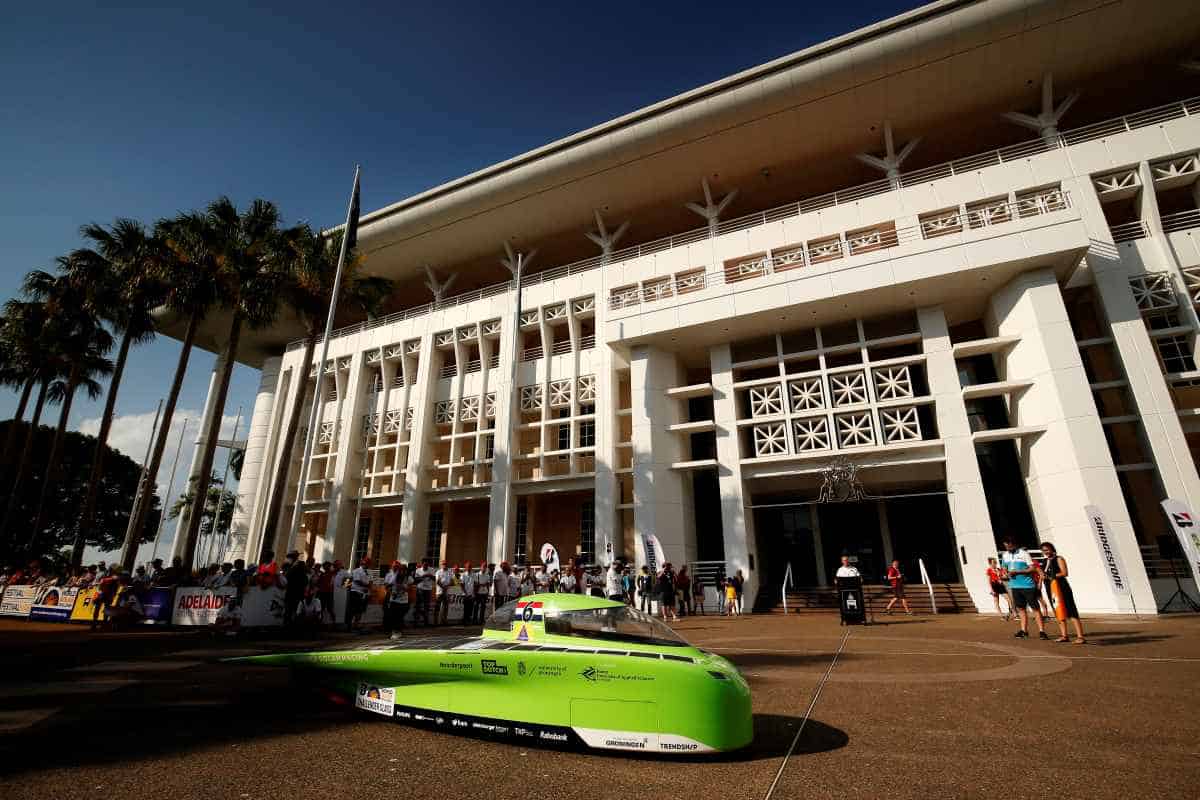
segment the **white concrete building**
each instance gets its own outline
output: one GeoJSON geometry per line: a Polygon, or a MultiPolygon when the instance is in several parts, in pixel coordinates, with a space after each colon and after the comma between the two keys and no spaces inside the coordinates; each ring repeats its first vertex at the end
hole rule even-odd
{"type": "Polygon", "coordinates": [[[1194,358],[1200,296],[1200,16],[1191,2],[1117,0],[953,2],[946,0],[697,89],[363,216],[359,245],[368,271],[398,281],[390,314],[337,330],[319,397],[321,416],[307,483],[299,489],[301,442],[297,442],[282,518],[264,519],[285,421],[300,385],[312,380],[295,325],[251,334],[239,358],[262,370],[235,520],[234,555],[286,550],[293,503],[302,502],[303,526],[295,543],[317,557],[535,561],[542,541],[589,562],[607,562],[607,550],[643,561],[640,533],[656,533],[672,562],[743,571],[764,606],[777,602],[789,565],[795,586],[826,586],[839,555],[852,552],[870,580],[895,556],[915,583],[918,557],[938,583],[962,584],[977,608],[992,608],[982,571],[1004,533],[1031,545],[1049,538],[1069,560],[1076,595],[1084,611],[1149,611],[1174,589],[1163,498],[1200,506],[1200,374],[1194,358]],[[1133,593],[1113,593],[1085,509],[1091,505],[1106,516],[1133,593]],[[508,269],[520,253],[525,266],[519,295],[508,269]]]}

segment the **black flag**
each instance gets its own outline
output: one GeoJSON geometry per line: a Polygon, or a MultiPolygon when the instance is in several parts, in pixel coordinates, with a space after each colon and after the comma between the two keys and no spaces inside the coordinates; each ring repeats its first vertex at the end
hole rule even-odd
{"type": "Polygon", "coordinates": [[[346,234],[346,241],[347,251],[353,250],[357,244],[357,234],[360,212],[360,186],[357,171],[356,174],[350,211],[348,215],[346,234]]]}

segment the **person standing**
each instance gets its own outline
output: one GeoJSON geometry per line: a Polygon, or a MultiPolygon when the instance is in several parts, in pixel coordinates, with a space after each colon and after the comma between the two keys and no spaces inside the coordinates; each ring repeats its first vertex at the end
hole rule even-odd
{"type": "Polygon", "coordinates": [[[560,575],[558,580],[559,584],[558,591],[562,593],[575,593],[575,578],[573,573],[569,568],[560,575]]]}
{"type": "Polygon", "coordinates": [[[608,599],[624,603],[625,597],[620,570],[618,568],[618,563],[614,560],[610,564],[605,577],[606,581],[605,591],[608,599]]]}
{"type": "Polygon", "coordinates": [[[1069,619],[1076,634],[1074,644],[1086,644],[1078,611],[1072,590],[1067,579],[1068,571],[1066,560],[1058,554],[1054,545],[1049,542],[1042,542],[1040,546],[1045,558],[1044,575],[1050,595],[1054,601],[1055,618],[1060,630],[1060,637],[1054,641],[1061,643],[1069,642],[1067,623],[1069,619]]]}
{"type": "Polygon", "coordinates": [[[462,604],[462,619],[461,624],[466,625],[472,624],[474,620],[475,582],[475,576],[472,570],[472,563],[467,561],[461,574],[462,604]]]}
{"type": "Polygon", "coordinates": [[[100,621],[107,621],[110,612],[114,604],[120,583],[118,577],[106,571],[98,582],[96,590],[92,600],[93,608],[93,615],[91,625],[91,630],[95,631],[100,621]]]}
{"type": "Polygon", "coordinates": [[[366,607],[370,586],[370,576],[368,572],[371,562],[369,557],[363,557],[358,567],[351,571],[350,578],[350,585],[347,595],[347,606],[344,617],[347,631],[356,630],[366,607]]]}
{"type": "Polygon", "coordinates": [[[674,621],[678,621],[678,615],[675,609],[675,574],[668,561],[664,566],[658,577],[656,589],[660,606],[660,612],[663,620],[667,621],[669,615],[674,621]]]}
{"type": "Polygon", "coordinates": [[[640,603],[640,610],[647,614],[651,613],[651,603],[654,585],[654,580],[649,571],[648,566],[644,565],[641,568],[641,573],[637,576],[636,588],[640,603]]]}
{"type": "Polygon", "coordinates": [[[680,567],[680,569],[676,577],[675,586],[678,598],[678,611],[681,616],[686,616],[694,612],[691,606],[692,601],[691,586],[691,579],[688,574],[686,565],[680,567]]]}
{"type": "Polygon", "coordinates": [[[506,561],[502,561],[493,573],[494,608],[497,610],[508,601],[510,564],[506,561]]]}
{"type": "Polygon", "coordinates": [[[440,568],[436,571],[435,578],[437,593],[434,615],[434,624],[440,626],[446,624],[448,612],[449,594],[449,589],[453,582],[453,572],[449,566],[448,561],[442,560],[440,568]]]}
{"type": "Polygon", "coordinates": [[[741,569],[738,569],[732,581],[735,589],[736,599],[737,615],[740,616],[744,614],[744,598],[745,578],[741,569]]]}
{"type": "Polygon", "coordinates": [[[430,615],[435,583],[434,571],[430,568],[427,561],[423,561],[415,574],[416,590],[416,606],[414,618],[414,625],[420,620],[425,627],[430,626],[430,615]]]}
{"type": "Polygon", "coordinates": [[[693,614],[697,608],[701,615],[705,615],[704,604],[704,589],[703,584],[699,576],[692,577],[692,603],[693,614]]]}
{"type": "Polygon", "coordinates": [[[495,567],[493,563],[482,564],[476,578],[475,624],[482,624],[487,616],[489,597],[493,582],[493,574],[495,567]]]}
{"type": "Polygon", "coordinates": [[[622,590],[624,594],[624,601],[628,606],[635,606],[634,580],[628,564],[623,565],[621,578],[622,582],[622,590]]]}
{"type": "Polygon", "coordinates": [[[308,583],[308,575],[304,562],[300,560],[298,551],[293,550],[287,554],[285,565],[285,575],[286,583],[284,603],[284,627],[292,627],[296,619],[297,612],[304,598],[308,583]]]}
{"type": "Polygon", "coordinates": [[[913,615],[905,596],[905,583],[903,574],[900,568],[900,563],[899,559],[893,559],[887,571],[887,580],[891,588],[893,596],[885,610],[886,614],[891,614],[893,608],[899,600],[907,615],[913,615]]]}
{"type": "Polygon", "coordinates": [[[1024,639],[1029,637],[1028,629],[1029,611],[1033,614],[1039,630],[1039,638],[1048,639],[1040,611],[1038,599],[1039,593],[1035,579],[1036,567],[1030,554],[1025,548],[1018,547],[1013,536],[1006,536],[1003,541],[1005,551],[1001,557],[1001,562],[1008,577],[1011,600],[1020,622],[1020,627],[1014,635],[1015,638],[1024,639]]]}
{"type": "Polygon", "coordinates": [[[389,635],[389,639],[399,639],[403,634],[405,621],[409,608],[409,589],[413,584],[413,580],[407,573],[406,567],[398,561],[393,563],[393,569],[390,578],[384,616],[384,632],[389,635]]]}
{"type": "Polygon", "coordinates": [[[997,615],[1003,614],[1004,621],[1008,621],[1011,616],[1011,603],[1008,598],[1008,590],[1003,581],[1002,572],[998,565],[996,558],[990,556],[987,560],[988,565],[985,573],[997,615]],[[1010,607],[1002,612],[1000,602],[1002,595],[1006,600],[1006,604],[1010,607]]]}

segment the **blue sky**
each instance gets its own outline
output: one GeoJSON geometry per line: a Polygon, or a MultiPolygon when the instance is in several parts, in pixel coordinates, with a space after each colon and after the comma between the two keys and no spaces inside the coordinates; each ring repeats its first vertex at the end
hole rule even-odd
{"type": "MultiPolygon", "coordinates": [[[[329,225],[342,221],[354,163],[363,163],[363,211],[372,210],[434,185],[680,92],[906,10],[917,3],[879,0],[846,0],[835,4],[786,3],[777,7],[686,2],[578,4],[500,3],[312,3],[242,4],[211,2],[187,9],[87,4],[21,4],[7,9],[0,40],[0,300],[15,294],[23,274],[80,245],[78,226],[126,215],[150,222],[228,194],[241,205],[257,195],[276,201],[287,219],[329,225]]],[[[139,460],[156,403],[166,390],[179,350],[174,340],[161,338],[137,350],[119,394],[120,435],[113,443],[139,460]]],[[[193,358],[179,408],[193,412],[202,406],[213,357],[200,351],[193,358]]],[[[238,367],[228,402],[229,425],[239,405],[251,410],[258,372],[238,367]]],[[[102,405],[81,400],[73,410],[71,426],[89,430],[102,405]]],[[[17,399],[0,392],[0,418],[12,415],[17,399]]]]}

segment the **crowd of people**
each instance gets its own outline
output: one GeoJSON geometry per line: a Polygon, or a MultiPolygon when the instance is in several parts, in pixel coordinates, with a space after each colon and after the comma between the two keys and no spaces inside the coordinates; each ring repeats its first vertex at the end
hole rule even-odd
{"type": "Polygon", "coordinates": [[[1004,550],[999,559],[990,558],[985,572],[997,614],[1002,614],[1005,621],[1009,621],[1015,614],[1019,621],[1019,627],[1013,636],[1020,639],[1029,639],[1029,622],[1031,617],[1037,626],[1039,639],[1049,640],[1045,622],[1054,618],[1060,633],[1054,641],[1061,643],[1072,641],[1076,644],[1086,643],[1078,609],[1069,583],[1067,562],[1050,541],[1040,543],[1041,557],[1034,557],[1026,548],[1018,546],[1014,538],[1006,537],[1003,542],[1004,550]],[[1067,634],[1069,623],[1075,635],[1073,639],[1067,634]],[[1006,602],[1007,608],[1001,609],[1002,597],[1006,602]]]}

